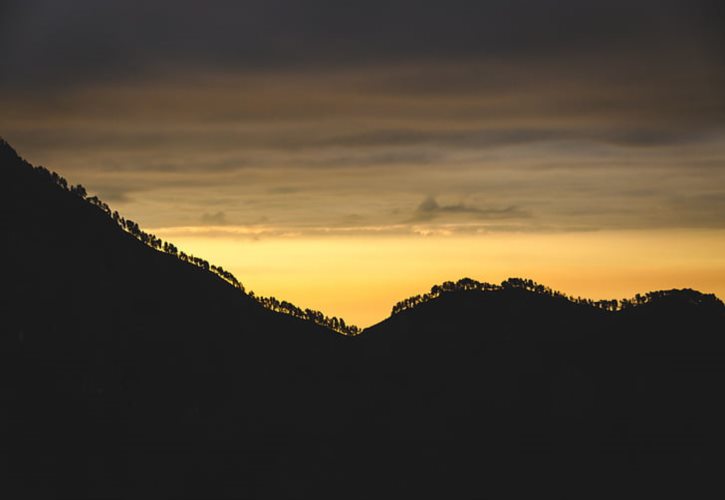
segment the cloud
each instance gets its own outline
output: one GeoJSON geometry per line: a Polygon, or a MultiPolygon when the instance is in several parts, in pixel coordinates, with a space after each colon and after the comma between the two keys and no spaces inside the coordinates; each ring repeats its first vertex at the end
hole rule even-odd
{"type": "Polygon", "coordinates": [[[121,186],[95,186],[95,191],[101,199],[108,203],[128,203],[133,201],[129,194],[134,190],[121,186]]]}
{"type": "MultiPolygon", "coordinates": [[[[665,2],[654,0],[561,0],[555,3],[538,0],[490,0],[485,2],[417,0],[371,0],[350,5],[328,0],[312,0],[302,3],[293,0],[229,2],[218,1],[203,6],[190,0],[162,0],[141,6],[119,0],[100,3],[92,0],[75,0],[72,5],[60,5],[56,0],[19,1],[3,1],[0,19],[0,56],[5,64],[0,84],[53,86],[77,84],[92,80],[112,80],[134,74],[182,68],[199,72],[213,67],[255,71],[261,68],[298,67],[322,67],[425,59],[444,61],[454,58],[518,60],[555,54],[564,59],[580,53],[597,54],[605,51],[622,53],[648,45],[653,56],[672,57],[672,48],[686,43],[722,47],[723,8],[711,0],[677,0],[665,2]]],[[[416,80],[418,88],[436,90],[441,80],[416,80]]],[[[468,89],[468,80],[458,80],[460,90],[468,89]]]]}
{"type": "Polygon", "coordinates": [[[472,216],[476,219],[485,219],[489,220],[504,219],[517,219],[530,217],[530,214],[515,206],[509,206],[502,208],[482,208],[470,206],[463,203],[444,205],[440,205],[433,196],[427,196],[418,206],[410,222],[415,222],[430,221],[440,216],[449,215],[459,215],[459,214],[472,216]]]}
{"type": "Polygon", "coordinates": [[[296,162],[296,164],[314,167],[350,167],[383,166],[418,165],[424,165],[443,161],[443,156],[440,152],[428,151],[409,151],[391,150],[382,152],[366,151],[363,148],[363,152],[351,152],[345,155],[334,155],[327,157],[309,157],[296,162]]]}
{"type": "Polygon", "coordinates": [[[159,227],[217,225],[234,213],[233,223],[258,220],[262,213],[286,234],[353,234],[363,222],[372,234],[407,234],[413,225],[428,233],[515,229],[522,231],[657,227],[722,227],[725,215],[717,195],[725,184],[725,83],[722,2],[633,0],[582,1],[494,0],[489,2],[373,1],[350,5],[328,0],[213,2],[213,9],[185,0],[152,2],[142,7],[125,2],[80,0],[67,5],[51,0],[0,2],[0,130],[25,158],[57,171],[110,202],[123,202],[132,219],[159,227]],[[422,202],[420,193],[437,193],[422,202]]]}
{"type": "Polygon", "coordinates": [[[213,213],[206,213],[202,214],[201,218],[201,223],[205,225],[221,226],[227,224],[226,214],[221,211],[213,213]]]}
{"type": "Polygon", "coordinates": [[[298,193],[300,190],[299,188],[292,186],[276,186],[268,189],[268,194],[281,195],[285,195],[298,193]]]}

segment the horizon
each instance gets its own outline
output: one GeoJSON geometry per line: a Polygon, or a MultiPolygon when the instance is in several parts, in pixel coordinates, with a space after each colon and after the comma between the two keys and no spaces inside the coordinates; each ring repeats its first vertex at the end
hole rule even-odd
{"type": "Polygon", "coordinates": [[[313,239],[245,241],[177,235],[178,228],[164,230],[149,228],[150,232],[232,272],[247,288],[257,294],[287,300],[304,309],[308,307],[345,320],[362,328],[369,327],[389,317],[392,306],[403,298],[427,292],[434,285],[467,277],[483,282],[498,283],[513,276],[531,279],[571,296],[593,299],[624,299],[649,291],[690,288],[721,297],[725,296],[722,274],[725,270],[725,231],[720,231],[715,239],[708,231],[600,232],[588,235],[504,235],[485,242],[475,238],[421,237],[416,240],[382,237],[373,245],[362,245],[355,239],[313,239]],[[447,260],[422,273],[428,262],[443,254],[447,260]],[[676,267],[670,263],[684,253],[690,256],[676,267]],[[471,253],[486,261],[473,267],[471,253]],[[534,252],[516,252],[511,248],[532,247],[534,252]],[[561,261],[574,257],[580,261],[569,266],[561,261]],[[507,262],[495,262],[496,256],[509,255],[507,262]],[[298,259],[298,265],[283,262],[293,256],[298,259]],[[661,252],[662,245],[675,245],[669,252],[661,252]],[[611,261],[630,260],[613,268],[611,261]],[[660,255],[653,259],[650,252],[659,251],[660,255]],[[566,248],[565,257],[556,254],[566,248]],[[614,247],[616,254],[607,255],[614,247]],[[713,274],[715,265],[720,272],[713,274]]]}
{"type": "Polygon", "coordinates": [[[121,2],[77,0],[67,5],[40,0],[0,5],[0,53],[4,65],[0,80],[0,133],[31,163],[48,167],[85,188],[146,229],[233,272],[249,289],[367,326],[384,319],[398,299],[426,291],[433,284],[466,276],[495,283],[511,276],[525,276],[573,295],[612,300],[655,289],[694,288],[725,297],[725,68],[723,64],[722,7],[711,1],[538,2],[530,0],[476,2],[368,2],[342,7],[326,1],[218,3],[207,9],[190,2],[155,2],[138,9],[121,2]]]}
{"type": "Polygon", "coordinates": [[[378,236],[375,246],[361,245],[355,236],[343,238],[319,235],[314,238],[291,235],[260,238],[231,226],[199,227],[146,228],[141,220],[140,229],[177,246],[182,251],[224,268],[240,280],[246,291],[262,297],[272,297],[343,319],[349,324],[365,329],[390,317],[393,305],[408,297],[428,292],[432,286],[464,278],[496,284],[513,277],[531,279],[567,296],[594,300],[627,299],[646,292],[675,289],[691,289],[721,297],[725,296],[719,272],[713,276],[713,268],[725,267],[725,231],[719,231],[715,240],[711,231],[693,230],[606,231],[553,234],[508,233],[488,235],[485,241],[470,235],[464,237],[442,233],[417,235],[414,246],[418,251],[411,253],[410,238],[390,235],[378,236]],[[467,271],[471,255],[488,257],[485,274],[478,276],[467,271]],[[450,258],[427,273],[420,273],[431,257],[451,255],[451,249],[459,249],[461,258],[450,258]],[[306,265],[284,264],[290,255],[294,255],[306,265]],[[494,262],[502,254],[509,258],[504,264],[494,262]],[[218,238],[217,230],[231,235],[226,238],[218,238]],[[614,268],[609,261],[627,261],[614,268]],[[670,264],[673,260],[681,262],[679,270],[670,264]],[[387,274],[392,271],[397,274],[393,281],[387,274]],[[675,245],[663,253],[663,245],[675,245]],[[259,279],[249,281],[241,276],[259,279]],[[658,254],[653,260],[651,250],[658,254]],[[240,259],[247,263],[240,267],[240,259]],[[533,248],[527,252],[521,248],[533,248]]]}

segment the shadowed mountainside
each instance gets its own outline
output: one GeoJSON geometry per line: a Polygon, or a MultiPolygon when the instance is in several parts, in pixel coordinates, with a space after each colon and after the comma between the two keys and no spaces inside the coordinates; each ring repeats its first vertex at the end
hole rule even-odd
{"type": "MultiPolygon", "coordinates": [[[[95,225],[101,225],[106,232],[116,227],[151,249],[167,254],[184,263],[189,264],[221,279],[240,291],[248,299],[253,299],[267,309],[283,313],[298,318],[307,320],[345,335],[357,335],[361,330],[353,325],[347,325],[341,318],[325,316],[322,312],[309,309],[302,309],[284,300],[280,301],[274,297],[260,297],[251,292],[247,295],[243,286],[232,273],[201,258],[190,255],[180,250],[176,246],[142,230],[136,222],[125,218],[116,211],[112,211],[108,205],[96,196],[89,196],[82,185],[72,185],[56,173],[48,170],[41,166],[34,167],[19,157],[13,148],[0,138],[0,160],[9,165],[8,170],[8,178],[16,187],[18,196],[30,196],[25,202],[19,199],[16,209],[29,214],[34,210],[40,209],[40,214],[34,214],[38,220],[43,218],[43,203],[32,203],[32,194],[41,194],[55,202],[63,202],[66,208],[74,204],[78,214],[82,214],[82,221],[90,224],[89,236],[94,234],[95,225]],[[28,192],[22,192],[26,187],[28,192]],[[63,196],[69,194],[73,196],[63,196]]],[[[58,224],[57,230],[63,231],[62,224],[58,224]]],[[[16,218],[14,222],[19,224],[23,219],[16,218]]],[[[53,228],[37,226],[40,229],[48,230],[53,228]]]]}
{"type": "Polygon", "coordinates": [[[579,498],[622,496],[631,496],[703,488],[720,473],[725,432],[722,389],[725,383],[725,307],[716,297],[689,290],[654,293],[623,307],[572,300],[522,279],[487,286],[470,280],[435,287],[429,295],[400,302],[390,318],[354,337],[339,336],[314,322],[269,310],[225,277],[152,246],[120,227],[112,215],[20,160],[6,144],[0,144],[0,172],[3,177],[0,220],[4,254],[2,332],[0,336],[0,490],[15,498],[514,498],[533,493],[579,498]]]}

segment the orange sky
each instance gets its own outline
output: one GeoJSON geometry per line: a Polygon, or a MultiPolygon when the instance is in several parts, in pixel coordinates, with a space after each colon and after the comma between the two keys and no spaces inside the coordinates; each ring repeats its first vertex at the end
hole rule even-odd
{"type": "Polygon", "coordinates": [[[466,276],[495,283],[512,276],[528,277],[569,294],[595,298],[623,298],[649,290],[690,287],[725,297],[725,231],[694,230],[612,231],[548,234],[491,234],[475,236],[341,237],[294,237],[254,240],[220,236],[196,235],[187,228],[153,230],[160,237],[179,243],[182,248],[231,270],[249,288],[262,295],[271,295],[288,300],[302,307],[310,307],[341,317],[362,327],[369,326],[387,317],[393,304],[399,300],[428,290],[433,284],[466,276]]]}
{"type": "Polygon", "coordinates": [[[689,287],[725,295],[725,132],[710,111],[718,102],[710,81],[691,73],[686,91],[671,85],[659,90],[628,86],[624,76],[532,65],[535,82],[510,63],[476,62],[333,68],[324,73],[260,72],[254,75],[219,73],[178,80],[165,75],[122,83],[102,82],[56,95],[0,95],[0,130],[27,160],[59,172],[72,183],[80,183],[126,217],[181,248],[233,272],[248,289],[341,317],[364,328],[385,318],[396,301],[427,290],[434,284],[466,276],[494,283],[513,276],[530,278],[566,293],[594,298],[622,298],[654,289],[689,287]],[[403,89],[421,78],[439,78],[439,87],[403,89]],[[511,85],[485,85],[491,71],[511,85]],[[451,91],[463,81],[468,82],[462,91],[451,91]]]}

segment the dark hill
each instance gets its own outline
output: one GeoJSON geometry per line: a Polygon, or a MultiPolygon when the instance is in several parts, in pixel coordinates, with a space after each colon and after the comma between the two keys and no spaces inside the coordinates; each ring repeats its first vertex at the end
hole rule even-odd
{"type": "Polygon", "coordinates": [[[725,380],[725,326],[723,305],[717,298],[686,290],[655,293],[646,303],[617,311],[605,311],[589,305],[513,287],[487,291],[453,291],[396,314],[357,337],[367,362],[369,399],[379,398],[376,408],[386,408],[388,413],[366,417],[380,427],[372,434],[386,434],[415,443],[425,439],[434,462],[452,467],[446,471],[460,498],[473,491],[495,491],[493,499],[508,491],[513,498],[543,490],[574,498],[578,490],[585,497],[608,497],[627,485],[639,485],[642,496],[678,487],[696,489],[715,477],[725,436],[720,420],[725,414],[725,406],[717,395],[725,380]]]}
{"type": "MultiPolygon", "coordinates": [[[[0,218],[4,260],[0,350],[0,490],[6,498],[397,498],[519,498],[532,495],[571,498],[635,497],[677,492],[695,497],[697,489],[715,485],[720,474],[725,433],[722,389],[725,385],[724,307],[717,298],[689,290],[658,292],[622,304],[578,302],[522,279],[494,286],[464,280],[402,304],[390,318],[354,337],[344,337],[311,321],[268,310],[228,279],[162,250],[144,235],[124,230],[102,206],[20,159],[4,142],[0,146],[0,173],[3,177],[0,218]]],[[[317,318],[313,311],[298,316],[317,318]]]]}
{"type": "Polygon", "coordinates": [[[0,213],[4,269],[2,275],[2,335],[0,339],[0,381],[2,445],[1,470],[19,482],[31,497],[136,497],[146,491],[153,498],[182,495],[186,491],[208,491],[216,474],[221,474],[248,492],[260,486],[254,481],[274,481],[274,454],[265,442],[287,434],[312,439],[339,432],[349,419],[321,419],[317,407],[336,405],[338,416],[346,413],[345,401],[326,401],[330,394],[343,394],[343,375],[347,370],[343,337],[308,321],[269,311],[216,275],[147,246],[122,229],[102,210],[50,181],[43,171],[33,169],[6,146],[0,148],[0,173],[3,177],[0,213]],[[234,454],[232,463],[216,465],[206,454],[224,456],[234,454]],[[244,442],[244,452],[233,451],[244,442]],[[250,470],[244,478],[238,470],[250,470]]]}

